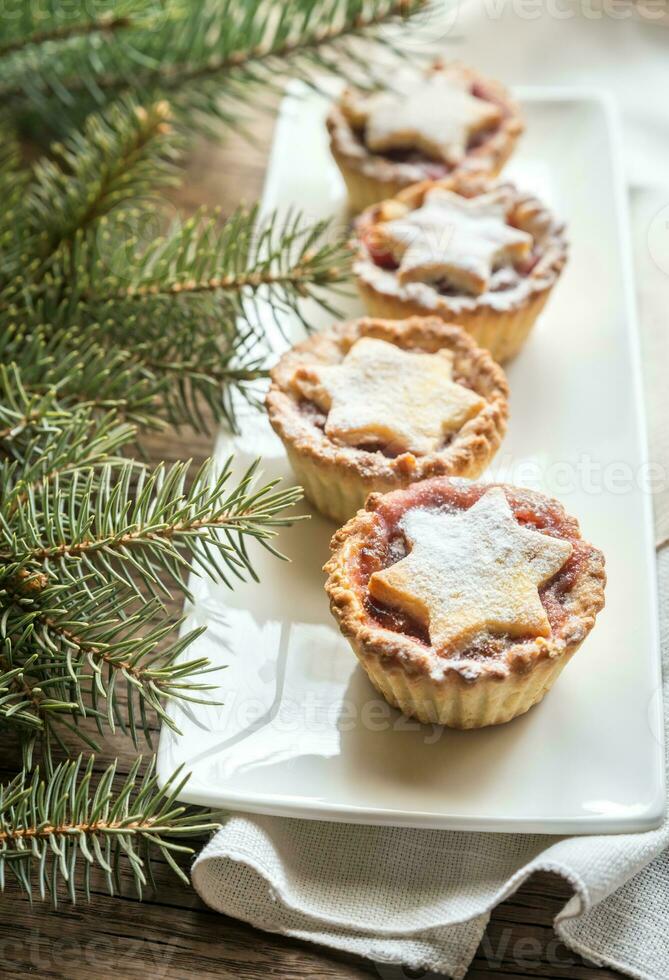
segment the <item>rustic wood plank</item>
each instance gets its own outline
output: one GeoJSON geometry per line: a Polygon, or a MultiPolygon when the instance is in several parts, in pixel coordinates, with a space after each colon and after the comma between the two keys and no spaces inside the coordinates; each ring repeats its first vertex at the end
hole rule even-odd
{"type": "MultiPolygon", "coordinates": [[[[123,877],[121,895],[108,897],[102,876],[94,876],[91,904],[87,905],[83,896],[73,908],[64,899],[58,912],[38,903],[32,906],[11,884],[0,903],[5,912],[0,943],[0,976],[13,980],[29,975],[62,980],[122,978],[129,980],[255,980],[269,976],[290,980],[363,980],[370,977],[392,980],[421,976],[396,967],[377,967],[370,961],[259,931],[243,923],[214,913],[201,903],[197,895],[179,881],[163,860],[155,861],[156,892],[138,903],[127,875],[123,877]]],[[[554,916],[570,897],[570,887],[555,875],[537,874],[494,912],[488,930],[467,975],[467,980],[540,977],[550,980],[615,980],[620,974],[584,963],[557,940],[551,926],[554,916]]],[[[199,138],[190,156],[184,185],[174,196],[174,203],[188,213],[202,204],[219,207],[226,214],[242,199],[253,200],[260,194],[272,123],[265,115],[254,122],[255,145],[251,146],[234,139],[214,145],[199,138]]],[[[193,458],[197,463],[211,451],[211,437],[183,430],[144,435],[142,445],[151,461],[193,458]]],[[[99,771],[118,756],[120,774],[126,773],[137,753],[130,739],[120,734],[104,741],[95,766],[99,771]]],[[[4,778],[20,764],[19,744],[9,737],[0,748],[0,774],[4,778]]],[[[177,596],[170,605],[170,615],[179,616],[181,601],[177,596]]]]}

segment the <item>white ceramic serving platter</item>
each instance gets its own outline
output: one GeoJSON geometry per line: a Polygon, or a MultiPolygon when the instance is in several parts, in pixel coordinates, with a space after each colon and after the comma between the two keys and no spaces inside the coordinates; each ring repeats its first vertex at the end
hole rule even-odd
{"type": "MultiPolygon", "coordinates": [[[[215,705],[171,706],[182,737],[162,728],[158,770],[163,781],[182,762],[191,775],[183,800],[227,809],[331,820],[441,828],[570,834],[639,831],[658,825],[664,801],[660,674],[650,495],[646,487],[645,439],[627,217],[615,112],[598,92],[532,89],[520,93],[528,129],[506,174],[538,194],[568,221],[572,246],[569,264],[528,346],[510,367],[511,419],[508,435],[490,477],[509,479],[557,495],[580,520],[584,535],[605,551],[608,570],[607,604],[593,632],[542,704],[506,726],[466,732],[427,727],[402,717],[376,694],[329,615],[321,570],[334,526],[316,515],[281,534],[278,545],[292,561],[286,565],[258,549],[256,564],[262,584],[243,584],[234,591],[196,578],[186,627],[205,624],[209,629],[188,653],[223,665],[215,705]]],[[[297,206],[309,219],[331,216],[346,222],[343,182],[329,156],[323,121],[327,101],[298,87],[282,103],[264,194],[264,208],[297,206]]],[[[258,455],[264,458],[264,477],[293,479],[281,445],[262,415],[247,411],[240,436],[220,435],[215,451],[220,461],[233,453],[239,473],[258,455]]],[[[343,302],[346,315],[362,312],[356,299],[343,302]]],[[[330,316],[313,310],[314,327],[326,325],[330,316]]],[[[296,325],[284,320],[284,328],[298,336],[296,325]]]]}

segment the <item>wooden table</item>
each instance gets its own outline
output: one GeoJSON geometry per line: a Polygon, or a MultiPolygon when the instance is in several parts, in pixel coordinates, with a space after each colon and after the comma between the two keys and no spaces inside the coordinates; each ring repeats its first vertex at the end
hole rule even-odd
{"type": "MultiPolygon", "coordinates": [[[[94,878],[90,906],[82,896],[73,908],[63,896],[60,910],[28,902],[12,885],[0,900],[4,912],[0,941],[0,978],[20,978],[30,975],[41,978],[147,980],[206,980],[216,978],[235,980],[274,977],[284,980],[360,980],[371,977],[386,980],[436,977],[386,966],[379,968],[367,960],[262,932],[208,910],[162,861],[155,862],[156,891],[139,904],[130,881],[124,880],[121,894],[110,898],[100,875],[94,878]]],[[[570,887],[555,875],[537,874],[512,897],[497,908],[467,976],[468,980],[539,977],[579,980],[611,980],[622,975],[584,963],[556,939],[551,920],[571,895],[570,887]]],[[[260,195],[272,122],[268,116],[255,121],[256,144],[252,147],[232,136],[222,146],[197,141],[190,156],[184,185],[175,195],[175,202],[189,212],[202,204],[219,205],[226,213],[242,199],[250,201],[260,195]]],[[[191,457],[197,461],[209,454],[212,439],[187,431],[171,432],[144,441],[150,459],[171,461],[191,457]]],[[[126,773],[136,755],[130,740],[120,735],[108,740],[96,764],[100,770],[116,755],[121,773],[126,773]]],[[[18,746],[4,743],[0,759],[0,778],[6,778],[20,766],[18,746]]],[[[180,600],[175,598],[173,612],[179,613],[180,600]]]]}

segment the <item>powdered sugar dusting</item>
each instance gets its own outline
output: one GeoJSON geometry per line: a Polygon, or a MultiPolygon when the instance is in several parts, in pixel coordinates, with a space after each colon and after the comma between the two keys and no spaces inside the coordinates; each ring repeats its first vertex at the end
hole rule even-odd
{"type": "Polygon", "coordinates": [[[502,188],[470,198],[437,187],[427,193],[422,206],[397,219],[380,223],[376,228],[376,236],[399,263],[396,280],[403,286],[413,282],[435,282],[448,284],[466,293],[479,295],[490,288],[493,271],[512,268],[514,261],[520,261],[530,253],[533,241],[531,235],[507,224],[506,215],[508,200],[502,188]]]}
{"type": "Polygon", "coordinates": [[[501,488],[491,488],[467,511],[453,514],[416,508],[404,514],[401,525],[411,548],[406,558],[370,577],[369,589],[375,599],[403,610],[427,627],[433,647],[447,654],[463,648],[483,631],[495,635],[504,634],[514,638],[549,636],[552,631],[537,589],[560,570],[573,552],[570,542],[519,525],[501,488]]]}
{"type": "Polygon", "coordinates": [[[468,90],[468,82],[459,75],[441,71],[427,74],[405,73],[393,91],[385,91],[367,96],[357,93],[349,98],[347,109],[357,123],[364,123],[364,141],[370,150],[378,152],[400,149],[418,149],[433,159],[440,160],[452,166],[460,163],[473,136],[499,122],[501,115],[499,108],[490,102],[472,95],[468,90]]]}
{"type": "Polygon", "coordinates": [[[352,346],[340,365],[316,366],[297,374],[295,381],[301,392],[328,413],[324,431],[331,440],[340,444],[358,446],[382,444],[395,452],[411,452],[420,456],[434,451],[443,443],[445,436],[460,429],[464,423],[484,407],[485,401],[478,394],[452,380],[453,354],[447,350],[431,353],[407,351],[380,339],[363,336],[352,346]]]}

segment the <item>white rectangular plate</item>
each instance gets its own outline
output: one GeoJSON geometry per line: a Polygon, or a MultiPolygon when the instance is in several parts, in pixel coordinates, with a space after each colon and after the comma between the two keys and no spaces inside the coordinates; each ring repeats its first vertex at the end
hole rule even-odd
{"type": "MultiPolygon", "coordinates": [[[[512,397],[509,433],[490,477],[509,479],[556,495],[581,522],[584,535],[605,551],[609,578],[606,607],[587,641],[542,704],[506,726],[468,732],[426,727],[402,717],[377,696],[330,616],[321,572],[334,526],[316,515],[281,534],[278,545],[293,561],[289,566],[260,551],[256,557],[261,584],[242,585],[233,592],[205,580],[194,580],[188,626],[207,624],[207,632],[189,652],[226,666],[214,695],[224,706],[171,707],[181,738],[163,727],[158,760],[161,780],[183,762],[192,775],[182,799],[227,809],[343,821],[444,828],[551,833],[594,833],[644,830],[658,825],[664,801],[660,671],[650,497],[646,488],[645,441],[627,219],[615,113],[597,92],[534,89],[520,92],[528,128],[507,175],[546,200],[568,223],[572,248],[569,265],[527,347],[508,369],[512,397]]],[[[343,184],[329,156],[323,120],[326,104],[322,96],[294,89],[281,105],[264,195],[264,208],[297,206],[307,217],[346,220],[343,184]]],[[[282,447],[262,415],[248,411],[239,436],[220,435],[215,451],[220,461],[233,453],[239,473],[257,456],[263,456],[265,476],[293,480],[282,447]]],[[[314,310],[313,326],[325,325],[330,317],[314,310]]],[[[358,302],[349,300],[345,313],[360,314],[358,302]]]]}

